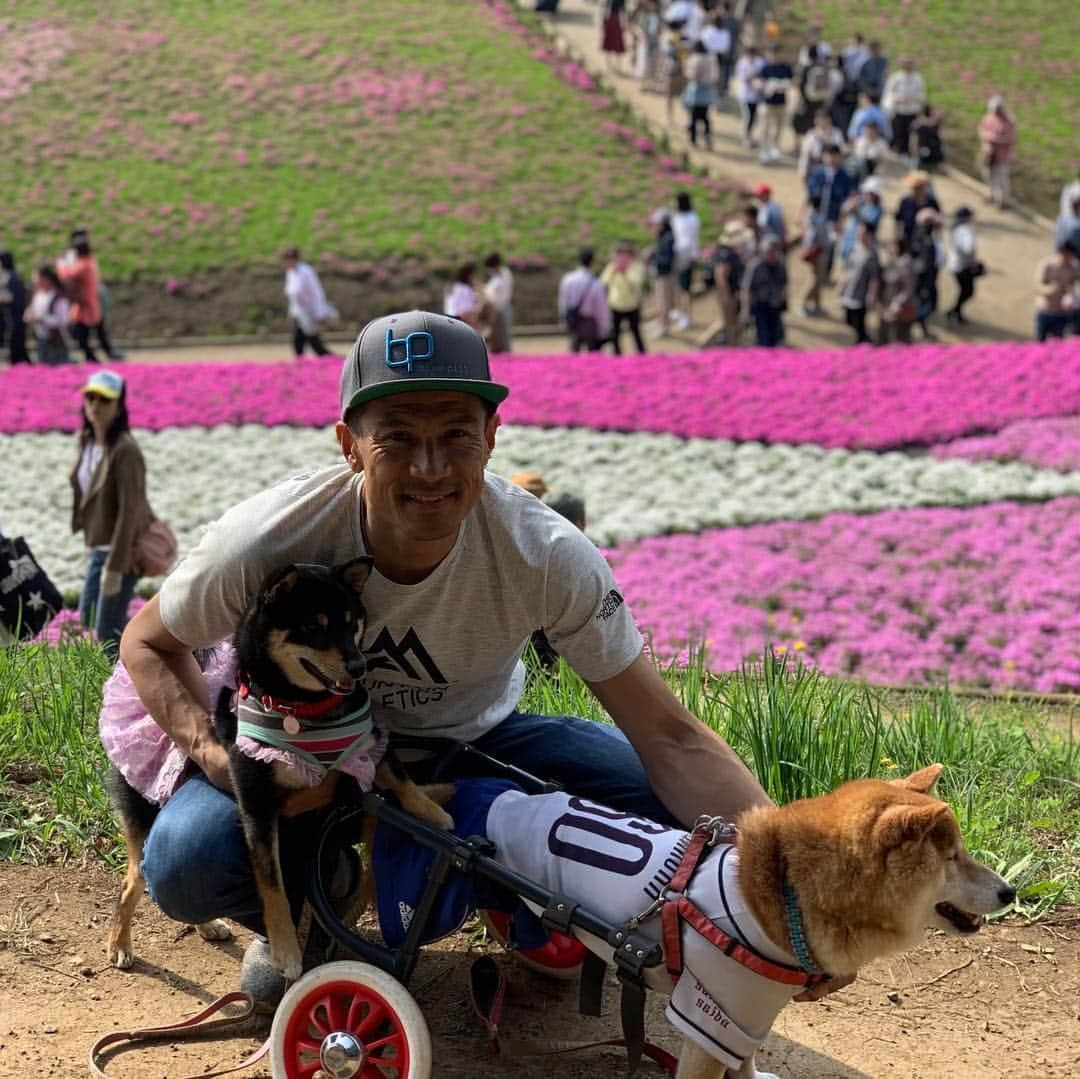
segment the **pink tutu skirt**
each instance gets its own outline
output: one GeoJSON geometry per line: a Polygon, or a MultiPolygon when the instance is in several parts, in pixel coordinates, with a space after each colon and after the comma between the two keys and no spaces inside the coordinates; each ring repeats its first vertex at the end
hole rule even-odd
{"type": "MultiPolygon", "coordinates": [[[[99,719],[99,732],[107,757],[131,786],[152,804],[163,805],[179,786],[188,766],[188,758],[147,712],[122,662],[118,661],[112,674],[103,686],[103,701],[99,719]]],[[[385,754],[388,738],[385,731],[376,726],[373,740],[366,740],[340,764],[341,770],[353,776],[365,791],[371,789],[377,764],[385,754]]],[[[283,763],[299,776],[304,786],[316,786],[324,774],[315,766],[294,754],[241,737],[236,744],[245,754],[268,763],[283,763]]],[[[215,647],[203,672],[207,686],[209,706],[212,713],[222,689],[236,687],[236,658],[230,642],[224,642],[215,647]]]]}
{"type": "MultiPolygon", "coordinates": [[[[187,767],[188,758],[147,712],[122,662],[118,661],[112,674],[103,686],[103,700],[99,720],[99,733],[107,756],[128,783],[147,800],[156,805],[163,805],[179,785],[187,767]]],[[[213,711],[222,688],[235,686],[236,663],[235,655],[229,642],[215,648],[203,673],[208,689],[209,708],[213,711]]]]}

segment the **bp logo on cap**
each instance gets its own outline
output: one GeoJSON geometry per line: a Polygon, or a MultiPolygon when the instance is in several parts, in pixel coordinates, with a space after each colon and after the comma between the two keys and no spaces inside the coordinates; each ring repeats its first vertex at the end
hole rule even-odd
{"type": "Polygon", "coordinates": [[[430,312],[416,310],[374,319],[362,331],[343,366],[340,387],[340,399],[343,418],[354,407],[379,397],[406,392],[441,390],[469,393],[497,404],[507,396],[509,389],[491,380],[487,350],[482,336],[461,320],[430,312]]]}
{"type": "Polygon", "coordinates": [[[435,337],[427,331],[415,331],[400,339],[394,339],[392,327],[386,330],[385,347],[385,362],[389,368],[399,368],[404,367],[407,372],[412,372],[414,363],[435,359],[435,337]]]}

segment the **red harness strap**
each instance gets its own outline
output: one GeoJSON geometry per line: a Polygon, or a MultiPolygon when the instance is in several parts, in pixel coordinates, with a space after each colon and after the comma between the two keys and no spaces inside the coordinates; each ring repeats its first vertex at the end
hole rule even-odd
{"type": "Polygon", "coordinates": [[[680,864],[665,891],[665,901],[661,910],[662,940],[666,967],[674,983],[681,976],[683,969],[681,929],[683,921],[725,954],[757,974],[774,981],[801,987],[817,986],[830,978],[828,974],[815,974],[769,960],[720,929],[685,893],[703,855],[715,842],[714,832],[707,826],[695,828],[680,864]]]}
{"type": "MultiPolygon", "coordinates": [[[[296,701],[288,702],[275,700],[271,695],[263,693],[258,696],[259,701],[270,711],[278,712],[284,715],[294,715],[301,718],[318,718],[341,706],[344,699],[341,695],[330,693],[325,697],[309,702],[296,701]]],[[[240,698],[254,696],[251,686],[238,675],[238,694],[240,698]]]]}

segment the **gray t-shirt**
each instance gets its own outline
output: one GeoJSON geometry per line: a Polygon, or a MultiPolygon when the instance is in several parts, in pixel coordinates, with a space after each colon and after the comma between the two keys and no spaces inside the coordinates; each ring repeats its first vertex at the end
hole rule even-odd
{"type": "MultiPolygon", "coordinates": [[[[514,711],[525,683],[521,654],[533,630],[542,628],[557,651],[588,681],[602,681],[623,672],[639,655],[644,643],[603,556],[577,528],[518,486],[488,473],[480,500],[463,523],[452,551],[426,579],[415,585],[396,584],[374,570],[362,593],[368,616],[364,647],[375,720],[390,730],[474,740],[514,711]]],[[[332,565],[366,553],[359,519],[363,478],[342,464],[286,480],[231,509],[209,528],[201,542],[162,584],[160,614],[168,631],[191,648],[207,646],[231,634],[255,590],[271,571],[292,561],[332,565]]]]}
{"type": "Polygon", "coordinates": [[[852,253],[847,277],[840,296],[843,308],[855,310],[866,307],[869,289],[873,281],[881,279],[880,263],[875,249],[857,244],[852,253]]]}

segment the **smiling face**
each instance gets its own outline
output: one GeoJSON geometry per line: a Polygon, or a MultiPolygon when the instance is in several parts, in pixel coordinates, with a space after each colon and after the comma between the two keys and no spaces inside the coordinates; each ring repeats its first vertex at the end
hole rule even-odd
{"type": "Polygon", "coordinates": [[[349,426],[340,422],[337,431],[342,451],[353,470],[364,474],[363,494],[367,545],[380,571],[396,580],[421,579],[452,549],[461,523],[479,499],[484,483],[484,469],[494,447],[498,416],[488,418],[481,398],[454,391],[422,391],[389,395],[366,403],[349,426]]]}

